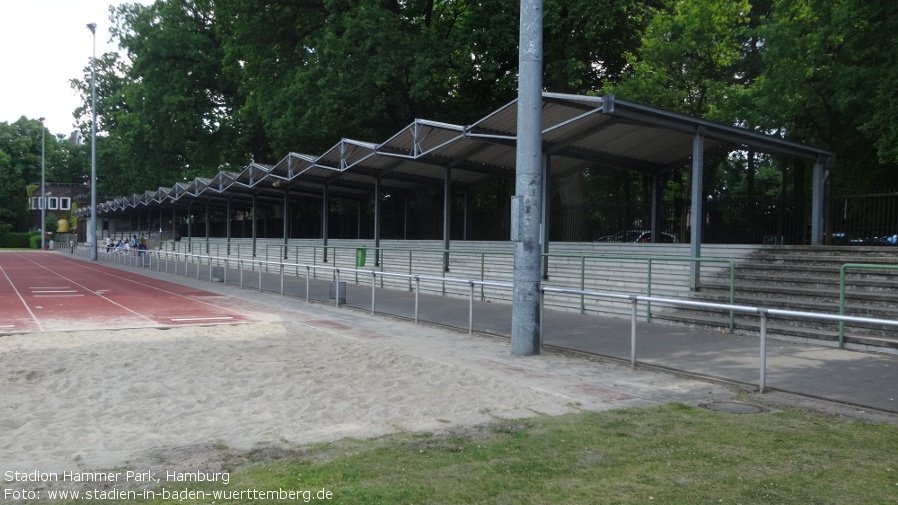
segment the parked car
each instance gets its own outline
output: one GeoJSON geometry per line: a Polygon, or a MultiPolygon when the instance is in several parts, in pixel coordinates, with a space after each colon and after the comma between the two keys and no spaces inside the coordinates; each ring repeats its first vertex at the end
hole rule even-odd
{"type": "Polygon", "coordinates": [[[832,245],[875,246],[891,246],[898,245],[898,234],[866,235],[868,236],[850,236],[845,233],[832,233],[832,245]]]}
{"type": "MultiPolygon", "coordinates": [[[[634,243],[651,243],[651,230],[628,230],[618,232],[612,235],[604,236],[597,239],[596,242],[634,243]]],[[[658,232],[656,243],[677,243],[678,241],[675,235],[665,232],[658,232]]]]}

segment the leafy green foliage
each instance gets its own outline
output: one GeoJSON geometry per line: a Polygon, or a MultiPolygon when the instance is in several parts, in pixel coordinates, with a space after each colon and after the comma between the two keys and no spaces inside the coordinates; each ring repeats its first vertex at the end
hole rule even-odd
{"type": "MultiPolygon", "coordinates": [[[[0,231],[0,248],[26,248],[31,247],[30,238],[32,234],[28,233],[24,233],[6,232],[0,231]]],[[[40,239],[39,233],[37,236],[38,244],[40,239]]]]}
{"type": "MultiPolygon", "coordinates": [[[[112,10],[113,34],[128,55],[122,60],[112,53],[98,57],[99,181],[102,194],[123,195],[244,166],[249,160],[272,164],[288,152],[321,153],[343,137],[379,143],[418,117],[467,125],[516,97],[519,3],[508,0],[270,0],[158,0],[152,5],[124,4],[112,10]]],[[[544,0],[544,85],[551,92],[610,94],[829,148],[838,154],[834,180],[840,190],[894,186],[894,170],[898,164],[898,128],[895,124],[898,57],[894,51],[898,14],[893,3],[848,0],[544,0]]],[[[804,168],[763,156],[741,154],[725,160],[705,180],[711,194],[755,193],[755,176],[773,170],[797,197],[807,182],[804,168]]],[[[584,174],[557,185],[565,202],[584,202],[584,174]]],[[[89,125],[90,71],[72,84],[85,96],[85,106],[75,112],[86,135],[89,125]]],[[[79,152],[65,161],[66,172],[83,177],[87,165],[79,152]]],[[[672,175],[668,189],[681,198],[689,178],[672,175]]]]}

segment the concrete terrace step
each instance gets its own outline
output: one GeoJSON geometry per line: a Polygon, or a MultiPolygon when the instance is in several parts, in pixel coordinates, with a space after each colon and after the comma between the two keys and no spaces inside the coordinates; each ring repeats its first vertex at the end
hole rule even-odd
{"type": "MultiPolygon", "coordinates": [[[[832,286],[815,287],[790,285],[782,285],[746,284],[737,282],[736,287],[737,299],[772,300],[814,300],[838,305],[839,295],[839,289],[832,286]]],[[[847,303],[858,303],[864,301],[876,304],[893,305],[898,297],[898,292],[891,289],[872,288],[868,286],[846,286],[845,296],[847,303]]],[[[694,296],[698,298],[714,299],[718,300],[723,298],[728,299],[729,295],[729,285],[720,285],[709,287],[705,285],[694,296]]]]}
{"type": "MultiPolygon", "coordinates": [[[[640,244],[552,243],[550,247],[546,285],[580,289],[582,281],[586,290],[629,294],[647,292],[647,257],[652,256],[652,295],[727,303],[729,299],[729,267],[727,263],[706,262],[701,265],[701,291],[689,292],[690,262],[677,260],[689,256],[689,244],[640,244]],[[589,255],[584,261],[572,255],[589,255]]],[[[838,313],[838,268],[845,263],[897,264],[898,248],[746,246],[702,245],[705,258],[732,258],[735,262],[737,304],[829,313],[838,313]]],[[[407,274],[411,272],[428,276],[511,282],[514,274],[513,261],[514,244],[507,242],[453,242],[449,255],[449,272],[443,272],[443,241],[382,241],[379,269],[407,274]],[[409,248],[421,248],[411,253],[413,266],[409,267],[409,248]]],[[[848,274],[848,314],[898,319],[894,306],[898,306],[898,272],[851,269],[848,274]]],[[[373,240],[330,240],[328,244],[328,266],[349,270],[355,267],[356,247],[367,246],[368,260],[363,270],[374,269],[373,240]]],[[[728,313],[712,313],[698,310],[653,306],[654,318],[677,324],[694,324],[726,327],[728,313]]],[[[772,321],[774,331],[802,338],[835,339],[835,323],[772,321]]],[[[324,247],[321,240],[291,239],[287,249],[288,261],[322,265],[324,247]]],[[[619,317],[629,315],[630,307],[627,301],[586,299],[583,303],[585,312],[619,317]]],[[[421,284],[422,291],[457,297],[470,297],[470,288],[465,284],[429,282],[421,284]]],[[[283,239],[258,239],[256,245],[257,257],[275,260],[283,255],[283,239]]],[[[551,295],[545,306],[579,313],[582,300],[578,295],[551,295]]],[[[879,328],[849,327],[855,338],[894,340],[894,333],[879,328]]],[[[509,303],[512,291],[501,288],[478,288],[475,295],[499,303],[509,303]]],[[[232,257],[252,258],[252,239],[233,239],[231,245],[232,257]]],[[[409,290],[409,279],[387,278],[380,281],[384,286],[409,290]]],[[[756,318],[739,315],[735,320],[748,331],[757,326],[756,318]]],[[[227,249],[223,239],[210,239],[208,249],[213,253],[227,249]]],[[[206,251],[205,241],[192,243],[195,252],[206,251]]],[[[370,285],[371,277],[360,273],[358,283],[370,285]]],[[[182,251],[185,245],[183,241],[173,247],[182,251]]],[[[350,282],[355,282],[356,275],[347,273],[350,282]]],[[[319,278],[327,270],[319,270],[319,278]]]]}
{"type": "MultiPolygon", "coordinates": [[[[738,287],[755,285],[762,286],[774,285],[819,287],[825,286],[831,289],[838,289],[839,283],[839,276],[830,272],[817,275],[804,275],[800,272],[792,270],[783,270],[774,274],[760,273],[747,273],[743,270],[736,274],[736,282],[738,287]]],[[[891,275],[874,274],[870,275],[849,271],[845,278],[846,287],[859,284],[869,288],[892,289],[898,290],[898,271],[891,275]]],[[[704,277],[702,281],[702,288],[715,288],[723,286],[729,286],[729,278],[715,277],[704,277]]]]}

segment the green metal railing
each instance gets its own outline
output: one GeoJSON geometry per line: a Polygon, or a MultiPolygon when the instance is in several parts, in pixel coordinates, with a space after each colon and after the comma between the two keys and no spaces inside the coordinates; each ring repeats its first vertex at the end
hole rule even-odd
{"type": "MultiPolygon", "coordinates": [[[[849,268],[853,269],[876,270],[898,270],[898,265],[868,264],[847,263],[840,266],[839,283],[839,315],[845,315],[845,295],[846,297],[845,287],[846,273],[849,268]]],[[[839,321],[839,331],[838,340],[840,348],[844,348],[844,321],[839,321]]]]}
{"type": "MultiPolygon", "coordinates": [[[[664,256],[604,255],[581,255],[547,254],[546,257],[557,257],[580,258],[580,290],[585,290],[586,274],[586,259],[638,261],[645,261],[647,265],[646,295],[652,297],[652,279],[653,265],[659,262],[690,262],[727,263],[729,267],[729,304],[735,304],[735,261],[731,259],[717,258],[699,258],[664,256]]],[[[734,313],[731,309],[729,313],[728,327],[730,332],[734,331],[734,313]]],[[[651,323],[651,301],[646,304],[646,320],[651,323]]],[[[585,313],[585,296],[580,295],[580,312],[585,313]]]]}
{"type": "MultiPolygon", "coordinates": [[[[274,258],[280,259],[291,256],[297,259],[303,258],[313,266],[318,266],[321,258],[327,257],[330,264],[335,265],[340,261],[353,264],[359,247],[366,247],[370,261],[372,251],[378,259],[377,268],[382,272],[388,270],[412,275],[415,257],[426,255],[439,256],[439,265],[443,265],[443,255],[466,255],[479,257],[479,281],[486,281],[487,257],[513,257],[514,253],[510,251],[466,249],[372,247],[357,245],[296,245],[264,244],[264,262],[270,262],[274,258]],[[394,264],[401,255],[403,264],[394,264]]],[[[608,260],[646,262],[647,273],[645,294],[652,297],[654,267],[659,263],[686,263],[690,262],[709,263],[726,263],[729,268],[729,304],[735,304],[735,260],[720,258],[700,258],[665,256],[600,255],[564,254],[549,253],[542,256],[546,258],[563,258],[579,260],[580,266],[579,278],[581,290],[585,290],[588,260],[608,260]]],[[[209,250],[219,256],[227,244],[217,243],[210,245],[209,250]]],[[[239,257],[241,253],[241,244],[230,244],[230,251],[239,257]]],[[[729,311],[728,331],[734,331],[734,312],[729,311]]],[[[652,319],[651,302],[646,304],[646,320],[650,323],[652,319]]],[[[484,284],[480,284],[480,301],[486,300],[484,284]]],[[[585,313],[585,296],[580,296],[580,312],[585,313]]],[[[441,285],[441,294],[446,295],[446,282],[441,285]]],[[[441,268],[441,276],[446,278],[446,272],[441,268]]],[[[317,269],[313,269],[313,277],[317,278],[317,269]]],[[[380,276],[380,283],[383,288],[384,277],[380,276]]],[[[410,279],[408,289],[414,290],[410,279]]],[[[242,243],[245,253],[248,246],[242,243]]]]}

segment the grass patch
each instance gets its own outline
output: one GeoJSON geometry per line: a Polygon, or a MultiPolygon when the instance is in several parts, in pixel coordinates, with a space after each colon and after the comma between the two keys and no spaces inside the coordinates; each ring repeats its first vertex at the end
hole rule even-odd
{"type": "MultiPolygon", "coordinates": [[[[310,490],[313,496],[320,489],[332,492],[330,503],[373,504],[693,504],[697,503],[760,504],[898,503],[898,426],[792,410],[761,414],[737,415],[673,404],[664,406],[499,422],[450,434],[402,434],[371,440],[347,440],[303,448],[301,459],[271,461],[232,473],[230,484],[188,485],[190,489],[310,490]]],[[[249,503],[244,500],[186,500],[178,503],[249,503]]]]}

